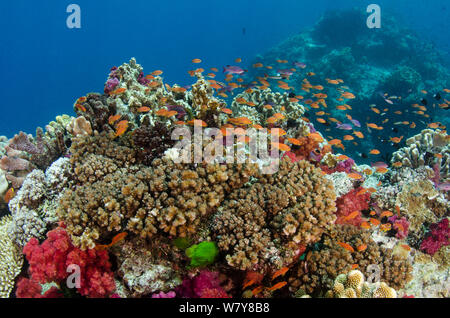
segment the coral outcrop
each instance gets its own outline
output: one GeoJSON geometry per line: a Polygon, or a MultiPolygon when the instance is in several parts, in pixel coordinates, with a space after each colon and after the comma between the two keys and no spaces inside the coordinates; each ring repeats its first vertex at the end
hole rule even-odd
{"type": "Polygon", "coordinates": [[[225,253],[227,262],[230,266],[243,270],[255,270],[264,271],[267,266],[277,268],[290,264],[298,254],[301,246],[315,243],[319,240],[324,230],[329,229],[335,218],[335,193],[331,182],[324,178],[319,170],[306,161],[300,161],[293,163],[286,157],[281,163],[278,172],[270,176],[264,175],[252,186],[237,190],[230,195],[214,218],[212,228],[220,250],[225,253]]]}

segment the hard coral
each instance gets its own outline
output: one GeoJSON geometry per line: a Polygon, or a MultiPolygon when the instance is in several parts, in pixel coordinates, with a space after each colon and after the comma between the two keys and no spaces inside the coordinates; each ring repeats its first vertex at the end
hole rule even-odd
{"type": "Polygon", "coordinates": [[[372,283],[366,282],[363,273],[358,270],[353,270],[346,274],[341,274],[337,276],[334,282],[333,288],[326,293],[327,297],[342,298],[397,298],[397,294],[395,290],[383,282],[372,283]]]}
{"type": "Polygon", "coordinates": [[[251,187],[240,189],[232,193],[212,222],[213,231],[218,243],[219,249],[227,254],[226,258],[229,265],[242,270],[253,270],[264,271],[268,267],[279,268],[292,262],[299,252],[301,246],[317,242],[325,229],[329,228],[335,219],[335,194],[331,183],[322,176],[320,170],[304,160],[293,163],[287,158],[281,161],[279,171],[272,175],[264,175],[251,187]]]}
{"type": "Polygon", "coordinates": [[[226,194],[237,188],[242,187],[257,170],[257,165],[235,164],[199,164],[195,166],[176,164],[166,158],[154,160],[150,167],[134,164],[138,161],[136,151],[130,147],[116,145],[104,134],[74,139],[71,150],[73,154],[71,158],[76,186],[65,191],[60,200],[59,215],[64,221],[75,245],[83,249],[94,247],[95,243],[110,239],[113,233],[128,231],[143,238],[150,238],[157,234],[180,236],[196,235],[199,228],[218,207],[224,199],[226,194]]]}
{"type": "Polygon", "coordinates": [[[0,219],[0,298],[8,298],[11,292],[14,287],[14,282],[16,277],[21,271],[23,263],[23,257],[20,251],[9,236],[7,229],[12,221],[12,218],[9,216],[5,216],[0,219]]]}

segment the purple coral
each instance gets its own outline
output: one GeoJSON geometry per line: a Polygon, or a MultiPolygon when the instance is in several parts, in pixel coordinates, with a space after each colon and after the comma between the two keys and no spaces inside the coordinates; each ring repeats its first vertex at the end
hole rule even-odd
{"type": "Polygon", "coordinates": [[[433,256],[442,246],[446,246],[450,244],[450,235],[449,220],[446,218],[437,223],[433,224],[430,227],[431,232],[422,242],[419,249],[433,256]]]}
{"type": "Polygon", "coordinates": [[[112,67],[110,72],[109,77],[106,83],[105,82],[104,92],[105,94],[109,94],[113,91],[114,91],[117,86],[119,85],[120,81],[117,74],[117,67],[112,67]]]}
{"type": "Polygon", "coordinates": [[[137,81],[142,85],[146,85],[151,82],[150,81],[150,80],[144,77],[144,72],[143,74],[142,70],[138,77],[137,81]]]}

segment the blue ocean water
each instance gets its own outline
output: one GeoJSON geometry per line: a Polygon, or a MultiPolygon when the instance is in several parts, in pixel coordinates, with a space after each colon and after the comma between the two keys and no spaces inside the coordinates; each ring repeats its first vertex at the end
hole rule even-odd
{"type": "Polygon", "coordinates": [[[314,25],[325,11],[332,9],[343,9],[357,7],[364,11],[369,3],[378,3],[382,9],[392,13],[407,26],[418,32],[423,39],[431,42],[448,59],[450,50],[450,38],[448,34],[450,15],[448,0],[370,0],[322,0],[310,1],[288,0],[275,0],[184,1],[180,0],[166,1],[140,0],[131,1],[115,0],[104,1],[80,0],[66,1],[56,0],[34,1],[17,0],[0,2],[0,27],[3,32],[0,41],[0,89],[3,121],[0,127],[0,135],[11,137],[20,130],[33,134],[37,126],[42,127],[61,113],[73,115],[73,103],[80,96],[92,91],[102,92],[104,83],[111,67],[128,61],[134,56],[147,72],[159,69],[164,70],[164,78],[167,83],[191,84],[192,80],[186,72],[193,66],[190,62],[193,58],[200,58],[204,61],[203,68],[216,67],[220,69],[225,65],[230,64],[238,57],[243,58],[243,64],[246,68],[255,55],[263,53],[286,38],[314,25]],[[66,25],[66,7],[74,2],[81,7],[82,29],[69,29],[66,25]]]}

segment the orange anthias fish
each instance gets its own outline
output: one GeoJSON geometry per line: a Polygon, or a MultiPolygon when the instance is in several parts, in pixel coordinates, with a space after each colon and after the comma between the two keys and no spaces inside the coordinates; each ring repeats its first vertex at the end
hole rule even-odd
{"type": "Polygon", "coordinates": [[[138,114],[139,113],[149,112],[150,110],[150,108],[146,106],[141,106],[143,107],[139,107],[137,110],[138,114]]]}
{"type": "Polygon", "coordinates": [[[255,296],[261,292],[263,292],[261,291],[265,288],[263,286],[260,286],[256,287],[256,288],[252,290],[252,294],[255,296]]]}
{"type": "Polygon", "coordinates": [[[4,197],[4,201],[7,205],[9,203],[11,199],[15,196],[15,192],[14,188],[10,188],[5,194],[4,197]]]}
{"type": "Polygon", "coordinates": [[[370,150],[369,154],[377,155],[380,154],[380,151],[376,149],[371,149],[373,150],[370,150]]]}
{"type": "Polygon", "coordinates": [[[115,136],[118,137],[122,136],[128,129],[129,124],[128,120],[123,120],[118,123],[116,127],[116,131],[115,136]]]}
{"type": "Polygon", "coordinates": [[[127,89],[125,88],[119,88],[115,90],[110,93],[110,95],[118,95],[123,93],[126,92],[127,89]]]}
{"type": "Polygon", "coordinates": [[[361,228],[366,229],[370,229],[371,226],[370,225],[368,222],[365,221],[361,223],[361,228]]]}
{"type": "Polygon", "coordinates": [[[121,115],[119,114],[111,116],[110,116],[108,120],[108,123],[111,125],[121,118],[121,115]]]}
{"type": "Polygon", "coordinates": [[[96,245],[95,248],[97,250],[104,250],[111,247],[115,245],[124,239],[129,234],[126,232],[122,232],[113,237],[113,238],[110,244],[104,245],[96,245]]]}
{"type": "Polygon", "coordinates": [[[292,149],[289,146],[283,143],[273,142],[271,142],[272,147],[281,151],[289,151],[292,149]]]}
{"type": "Polygon", "coordinates": [[[276,284],[269,288],[268,289],[268,290],[273,291],[283,288],[286,284],[287,286],[287,282],[285,281],[281,282],[280,282],[276,284]]]}
{"type": "Polygon", "coordinates": [[[351,252],[354,252],[354,250],[352,246],[347,243],[343,242],[337,242],[337,244],[338,244],[345,249],[351,252]]]}
{"type": "Polygon", "coordinates": [[[380,215],[381,218],[386,217],[394,216],[392,215],[394,214],[390,211],[383,211],[380,215]]]}
{"type": "Polygon", "coordinates": [[[284,267],[274,273],[272,277],[272,281],[273,280],[280,276],[284,276],[289,269],[289,267],[284,267]]]}
{"type": "Polygon", "coordinates": [[[358,245],[357,250],[361,252],[367,249],[367,245],[365,244],[363,244],[359,246],[358,245]]]}
{"type": "Polygon", "coordinates": [[[358,180],[362,178],[362,176],[360,174],[356,173],[350,173],[346,175],[348,176],[348,177],[352,179],[358,180]]]}
{"type": "Polygon", "coordinates": [[[359,211],[355,211],[351,213],[345,217],[345,220],[349,220],[353,219],[359,215],[359,211]]]}

